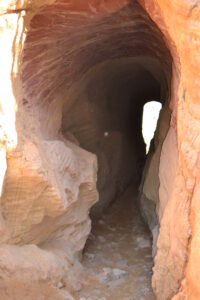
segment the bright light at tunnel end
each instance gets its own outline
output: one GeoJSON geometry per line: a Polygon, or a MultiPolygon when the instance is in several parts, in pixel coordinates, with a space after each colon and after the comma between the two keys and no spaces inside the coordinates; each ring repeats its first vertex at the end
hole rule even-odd
{"type": "Polygon", "coordinates": [[[156,129],[160,111],[162,107],[162,104],[156,101],[152,101],[145,104],[143,110],[142,130],[144,140],[146,144],[146,154],[149,152],[150,144],[153,137],[156,129]]]}

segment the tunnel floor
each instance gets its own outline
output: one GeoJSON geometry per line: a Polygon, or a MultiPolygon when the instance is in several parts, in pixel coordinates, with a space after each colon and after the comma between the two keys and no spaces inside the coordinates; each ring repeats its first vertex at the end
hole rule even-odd
{"type": "Polygon", "coordinates": [[[151,300],[155,299],[151,287],[152,265],[153,265],[151,253],[151,236],[142,219],[138,208],[136,204],[137,190],[135,187],[129,187],[126,191],[112,206],[111,205],[100,219],[93,221],[92,231],[88,239],[83,256],[83,265],[85,269],[85,282],[78,296],[82,300],[107,300],[111,299],[128,300],[151,300]]]}

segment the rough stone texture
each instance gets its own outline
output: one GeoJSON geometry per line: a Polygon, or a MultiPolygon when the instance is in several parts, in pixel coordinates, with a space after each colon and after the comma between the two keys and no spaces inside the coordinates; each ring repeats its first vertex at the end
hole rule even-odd
{"type": "MultiPolygon", "coordinates": [[[[91,227],[89,216],[90,207],[97,201],[96,180],[97,165],[95,155],[79,148],[73,139],[73,143],[68,141],[59,132],[59,100],[56,108],[50,105],[47,111],[54,111],[54,118],[45,116],[46,123],[42,123],[48,134],[43,134],[42,130],[36,135],[36,128],[41,128],[36,117],[38,111],[33,111],[29,114],[25,113],[22,107],[26,102],[23,96],[20,74],[20,62],[25,36],[25,26],[29,25],[24,20],[24,16],[35,7],[28,7],[21,11],[20,3],[18,8],[9,8],[9,14],[1,15],[1,55],[2,67],[1,74],[2,86],[0,90],[1,96],[0,116],[1,124],[0,130],[1,144],[1,215],[0,220],[1,244],[10,244],[9,248],[1,246],[1,297],[7,299],[73,299],[66,291],[73,291],[76,287],[76,279],[70,274],[76,269],[77,275],[82,271],[78,264],[76,267],[77,258],[84,246],[91,227]],[[65,279],[62,290],[59,283],[65,279]],[[14,244],[22,246],[17,248],[14,244]],[[54,139],[49,139],[50,135],[54,139]],[[7,153],[5,158],[5,148],[7,153]]],[[[27,16],[27,21],[31,16],[27,16]]]]}
{"type": "MultiPolygon", "coordinates": [[[[86,225],[86,234],[89,233],[90,227],[88,216],[89,210],[96,199],[95,185],[96,167],[96,161],[95,157],[71,143],[53,140],[55,141],[40,141],[40,144],[28,142],[24,144],[23,151],[11,153],[7,160],[7,169],[1,201],[1,210],[8,232],[1,236],[1,243],[6,242],[17,244],[32,243],[39,244],[51,237],[52,233],[55,235],[62,225],[62,231],[69,232],[76,240],[77,230],[77,226],[81,223],[86,225]]],[[[79,237],[77,237],[77,246],[79,250],[79,237]]],[[[74,240],[72,247],[74,253],[75,247],[74,240]]],[[[70,246],[70,241],[67,245],[70,246]]]]}
{"type": "MultiPolygon", "coordinates": [[[[59,285],[61,277],[66,277],[69,272],[68,260],[72,266],[83,247],[90,229],[88,213],[91,206],[97,199],[96,184],[96,164],[94,155],[79,148],[77,138],[68,132],[65,137],[61,134],[62,106],[68,89],[94,66],[107,60],[120,59],[126,57],[149,56],[161,62],[168,84],[170,80],[170,56],[165,45],[170,49],[173,61],[170,102],[172,115],[169,132],[162,148],[159,170],[159,201],[156,205],[160,228],[154,267],[153,284],[157,299],[185,299],[195,300],[200,298],[198,265],[200,244],[199,237],[199,169],[200,127],[199,92],[200,88],[199,73],[199,19],[200,11],[198,2],[194,1],[168,0],[138,0],[160,29],[164,36],[164,40],[158,29],[135,1],[115,0],[101,1],[96,0],[86,1],[45,1],[6,1],[0,0],[0,78],[1,82],[0,95],[0,162],[2,167],[0,177],[1,213],[0,217],[1,243],[9,243],[11,246],[1,246],[1,257],[6,257],[0,264],[2,289],[6,293],[4,299],[14,299],[9,287],[15,288],[18,299],[27,297],[24,293],[30,286],[30,277],[21,276],[26,265],[30,273],[36,273],[31,288],[30,300],[39,297],[38,290],[42,290],[48,299],[67,299],[54,282],[59,285]],[[34,256],[41,257],[41,270],[35,267],[34,256]],[[55,271],[53,278],[49,278],[49,263],[55,271]],[[14,263],[16,256],[20,258],[20,266],[14,263]],[[50,251],[50,256],[41,251],[50,251]],[[59,259],[64,259],[60,266],[59,259]],[[25,288],[19,290],[20,284],[25,288]],[[39,246],[26,245],[32,243],[39,246]],[[174,164],[169,169],[169,163],[174,164]],[[19,286],[14,284],[19,280],[19,286]]],[[[166,90],[166,84],[162,83],[161,94],[166,90]]]]}
{"type": "MultiPolygon", "coordinates": [[[[174,181],[161,222],[161,229],[158,241],[158,253],[155,264],[153,280],[153,285],[159,299],[170,299],[177,291],[181,280],[184,276],[184,263],[189,253],[189,263],[194,258],[192,251],[187,249],[191,231],[189,227],[189,215],[190,215],[191,225],[199,221],[195,217],[198,211],[196,209],[194,214],[190,214],[190,205],[193,206],[194,196],[194,190],[198,189],[199,137],[199,110],[198,106],[199,96],[199,82],[197,74],[199,69],[199,57],[198,53],[199,45],[199,4],[195,1],[170,1],[166,2],[162,1],[141,1],[141,2],[165,35],[168,46],[173,56],[174,63],[172,89],[172,103],[173,115],[171,124],[177,132],[178,166],[174,181]]],[[[191,268],[191,263],[187,268],[186,279],[183,283],[179,294],[175,299],[198,299],[200,295],[198,287],[198,277],[194,272],[190,272],[191,268]]],[[[197,241],[197,231],[192,230],[192,236],[189,249],[192,248],[192,240],[197,241]]],[[[197,259],[192,267],[196,268],[197,259]]],[[[161,188],[164,183],[161,180],[161,188]]]]}
{"type": "Polygon", "coordinates": [[[65,261],[52,253],[40,249],[34,245],[22,246],[24,247],[4,245],[0,247],[0,273],[1,279],[0,286],[2,299],[35,299],[65,299],[74,300],[66,290],[61,289],[65,284],[62,279],[66,276],[67,266],[65,261]]]}

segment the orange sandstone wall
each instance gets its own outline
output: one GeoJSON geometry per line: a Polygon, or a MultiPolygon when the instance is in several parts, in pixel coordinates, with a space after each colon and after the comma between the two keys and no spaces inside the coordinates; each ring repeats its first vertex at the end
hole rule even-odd
{"type": "MultiPolygon", "coordinates": [[[[161,245],[163,222],[167,227],[171,227],[170,232],[170,247],[167,247],[163,262],[163,268],[167,268],[172,275],[177,272],[177,265],[176,260],[177,252],[176,247],[180,250],[183,245],[187,246],[186,238],[189,238],[189,245],[185,261],[187,262],[185,272],[186,279],[182,282],[182,286],[179,294],[174,299],[200,299],[199,270],[199,251],[200,247],[199,236],[199,199],[198,195],[199,187],[199,153],[200,141],[199,137],[200,129],[200,115],[199,104],[200,98],[199,89],[200,85],[199,76],[199,56],[200,38],[199,34],[200,30],[200,8],[197,1],[150,1],[140,1],[152,18],[162,30],[165,35],[166,41],[172,53],[175,67],[174,78],[175,83],[174,88],[174,101],[172,101],[172,106],[174,113],[172,120],[172,126],[175,126],[177,134],[178,160],[178,173],[175,179],[172,194],[168,200],[168,202],[178,203],[173,207],[174,215],[171,211],[166,217],[166,223],[164,214],[161,224],[161,229],[159,241],[161,245]],[[190,210],[189,217],[191,228],[186,225],[187,221],[187,213],[186,219],[181,222],[180,212],[182,216],[186,210],[190,210]],[[174,236],[180,243],[173,245],[174,236]],[[174,268],[170,261],[170,255],[173,256],[174,268]],[[183,235],[184,230],[189,231],[184,239],[183,235]],[[175,200],[173,195],[175,192],[175,200]]],[[[156,259],[155,270],[158,269],[159,258],[156,259]]],[[[155,275],[153,276],[154,287],[156,288],[155,275]]]]}
{"type": "MultiPolygon", "coordinates": [[[[0,77],[2,84],[0,91],[0,155],[1,169],[0,180],[1,214],[0,221],[1,243],[18,244],[11,246],[1,246],[1,255],[0,270],[4,279],[2,287],[14,284],[5,274],[5,268],[12,274],[17,270],[21,271],[14,279],[24,283],[22,264],[25,258],[30,268],[25,277],[31,280],[33,272],[38,286],[29,286],[35,299],[39,296],[38,292],[55,294],[53,299],[62,299],[66,296],[57,287],[74,263],[74,257],[83,247],[90,229],[88,210],[97,199],[95,187],[96,181],[96,161],[93,155],[66,141],[58,131],[61,122],[59,107],[53,104],[38,111],[27,102],[27,96],[42,105],[42,101],[53,93],[52,84],[56,76],[49,77],[49,86],[44,83],[47,74],[31,74],[28,88],[24,88],[22,84],[29,71],[25,63],[23,75],[21,67],[24,44],[34,15],[38,14],[31,25],[36,28],[35,36],[30,37],[33,48],[23,54],[31,57],[31,50],[38,61],[30,60],[33,65],[42,61],[42,49],[38,47],[37,37],[45,40],[48,31],[54,29],[53,36],[57,36],[56,28],[65,16],[66,10],[73,11],[72,19],[78,13],[85,28],[94,17],[100,18],[118,11],[129,2],[124,0],[118,1],[56,1],[56,6],[54,1],[6,1],[0,0],[0,77]],[[67,241],[68,261],[67,265],[62,255],[58,256],[52,241],[43,247],[31,245],[30,243],[38,245],[54,235],[55,223],[58,235],[62,233],[67,241]],[[74,181],[72,190],[66,190],[66,182],[63,182],[63,174],[69,174],[68,181],[74,181]],[[51,114],[55,111],[52,128],[48,118],[42,126],[46,112],[51,114]],[[35,197],[32,182],[41,188],[41,193],[35,197]],[[75,209],[72,213],[65,208],[73,201],[75,209]],[[47,15],[42,17],[40,13],[48,3],[53,5],[46,7],[47,15]],[[19,199],[8,194],[11,186],[19,199]],[[82,208],[79,205],[80,196],[86,198],[82,208]],[[52,18],[47,17],[56,9],[59,13],[52,18]],[[38,79],[40,88],[36,94],[35,84],[38,79]],[[81,214],[84,230],[77,219],[81,214]],[[34,258],[39,257],[40,264],[43,274],[34,258]],[[65,224],[66,213],[70,224],[65,224]],[[50,196],[53,203],[45,202],[50,196]],[[52,158],[51,153],[56,156],[51,166],[52,158]],[[31,113],[27,115],[27,107],[31,109],[31,113]],[[74,251],[74,235],[77,243],[74,251]],[[37,22],[42,26],[37,30],[37,22]],[[31,200],[27,209],[27,199],[31,200]],[[41,32],[43,26],[47,32],[41,32]],[[17,257],[19,265],[14,263],[17,257]],[[55,176],[54,169],[59,169],[55,176]],[[66,150],[70,155],[65,157],[66,150]],[[63,169],[63,159],[66,165],[63,169]],[[90,196],[89,202],[87,196],[89,192],[90,196]],[[48,231],[44,230],[48,224],[48,231]],[[73,239],[68,239],[71,234],[73,239]],[[56,140],[55,144],[51,139],[56,140]]],[[[199,273],[200,269],[199,208],[199,187],[200,111],[199,107],[200,93],[199,69],[200,25],[200,9],[197,1],[189,1],[139,0],[141,4],[163,33],[174,60],[173,70],[171,100],[172,115],[171,126],[161,153],[161,163],[159,171],[160,185],[159,193],[160,201],[157,206],[157,213],[159,217],[160,227],[153,279],[153,287],[158,299],[200,299],[199,273]],[[177,167],[172,170],[168,168],[169,162],[177,167]]],[[[53,70],[65,62],[51,60],[45,67],[53,70]]],[[[20,286],[12,288],[16,295],[21,291],[20,286]]],[[[67,75],[71,65],[69,60],[66,70],[67,75]]],[[[73,290],[73,283],[70,283],[69,291],[73,290]]],[[[49,42],[49,52],[51,52],[51,42],[49,42]]],[[[69,34],[74,31],[73,25],[69,34]]],[[[57,100],[63,95],[57,95],[57,100]]],[[[19,294],[22,300],[24,295],[19,294]]],[[[13,297],[11,292],[9,300],[13,297]]]]}

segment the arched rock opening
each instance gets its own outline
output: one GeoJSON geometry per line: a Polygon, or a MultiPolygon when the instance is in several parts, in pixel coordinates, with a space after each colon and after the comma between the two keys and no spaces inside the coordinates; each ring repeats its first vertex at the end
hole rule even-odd
{"type": "Polygon", "coordinates": [[[162,108],[162,104],[158,101],[153,100],[148,102],[143,106],[142,125],[142,130],[143,138],[145,142],[146,146],[146,154],[148,154],[150,148],[150,144],[151,144],[155,134],[155,130],[156,130],[159,117],[160,111],[162,108]]]}
{"type": "Polygon", "coordinates": [[[98,155],[98,190],[100,194],[100,200],[96,207],[101,210],[112,201],[117,193],[124,190],[131,181],[138,181],[139,167],[145,160],[144,145],[141,133],[141,123],[142,109],[144,102],[153,97],[164,100],[169,100],[169,92],[171,65],[171,58],[161,33],[139,4],[135,2],[123,7],[119,11],[108,14],[104,17],[95,18],[92,12],[90,18],[84,14],[69,14],[69,8],[64,4],[56,4],[42,10],[32,19],[26,40],[23,61],[23,82],[26,105],[29,111],[33,106],[36,113],[33,118],[38,118],[38,133],[49,139],[58,135],[60,129],[64,134],[73,134],[83,148],[98,155]],[[62,18],[58,17],[58,11],[63,10],[62,18]],[[47,36],[52,47],[48,47],[46,41],[47,36]],[[38,85],[43,87],[38,92],[38,85]],[[73,32],[70,30],[74,26],[73,32]]]}
{"type": "MultiPolygon", "coordinates": [[[[55,155],[53,168],[59,170],[59,176],[65,175],[68,180],[63,177],[61,189],[63,196],[64,205],[70,206],[75,218],[70,225],[66,224],[67,216],[63,209],[62,221],[64,232],[68,231],[68,227],[76,225],[72,235],[79,236],[79,240],[65,243],[72,255],[78,254],[84,244],[84,238],[89,233],[90,227],[88,220],[89,209],[95,201],[94,177],[77,185],[76,161],[68,162],[64,146],[70,147],[70,152],[87,150],[88,161],[93,161],[91,153],[97,155],[98,164],[97,185],[99,200],[92,208],[93,215],[102,213],[105,208],[131,184],[140,182],[145,159],[145,146],[142,136],[142,113],[143,105],[153,97],[165,103],[163,111],[168,111],[170,92],[171,69],[172,59],[164,41],[163,35],[137,2],[132,2],[116,11],[97,17],[91,9],[89,17],[86,13],[88,8],[84,7],[82,13],[76,14],[76,8],[70,8],[64,3],[57,3],[42,9],[32,18],[25,42],[22,69],[22,75],[24,94],[24,105],[26,113],[34,119],[35,134],[46,141],[43,149],[49,158],[56,154],[61,157],[59,165],[55,155]],[[81,185],[85,199],[80,195],[74,209],[72,204],[76,198],[76,193],[81,191],[81,185]],[[73,177],[73,183],[76,187],[76,192],[68,185],[73,177]],[[65,174],[68,167],[72,168],[70,177],[65,174]],[[86,197],[91,197],[89,203],[86,197]],[[79,231],[84,231],[81,237],[79,231]]],[[[141,208],[152,233],[158,226],[157,215],[145,209],[153,203],[151,198],[143,204],[146,194],[141,187],[141,208]],[[153,225],[148,221],[153,218],[153,225]]],[[[44,248],[47,244],[54,245],[60,230],[60,225],[56,231],[55,219],[50,217],[48,221],[49,232],[39,238],[44,248]]],[[[150,188],[157,197],[153,201],[154,210],[159,200],[158,191],[158,174],[160,151],[165,135],[160,139],[156,157],[157,161],[153,175],[156,179],[157,185],[153,184],[150,188]]],[[[81,169],[85,172],[84,167],[87,163],[87,173],[92,171],[91,165],[84,158],[81,169]]],[[[47,227],[45,218],[41,225],[47,227]]],[[[169,118],[166,127],[166,133],[169,125],[169,118]]],[[[157,238],[154,233],[154,245],[157,238]]]]}
{"type": "MultiPolygon", "coordinates": [[[[78,260],[91,228],[89,213],[92,206],[94,215],[100,213],[131,183],[139,181],[145,158],[144,145],[141,132],[142,106],[153,97],[164,101],[154,141],[146,161],[140,186],[139,202],[143,216],[153,235],[153,251],[156,255],[153,279],[153,288],[158,299],[169,299],[186,288],[184,280],[180,291],[180,283],[184,276],[190,233],[189,220],[190,204],[188,199],[192,199],[196,178],[198,139],[194,139],[198,125],[197,97],[194,91],[198,90],[198,82],[191,82],[192,74],[196,74],[197,50],[198,38],[194,35],[191,52],[187,51],[188,39],[196,27],[189,21],[196,18],[196,6],[190,8],[188,4],[166,4],[162,1],[93,1],[59,1],[18,1],[0,5],[2,23],[9,34],[8,44],[9,58],[4,63],[9,72],[0,74],[8,80],[1,90],[2,101],[0,111],[3,118],[1,139],[2,147],[1,155],[4,165],[2,178],[1,207],[1,257],[10,258],[2,260],[0,268],[8,271],[3,276],[2,285],[13,287],[8,296],[11,300],[14,293],[23,299],[25,291],[21,291],[20,284],[25,285],[30,281],[29,288],[34,299],[43,294],[58,300],[66,297],[67,291],[73,293],[76,288],[73,280],[75,271],[78,283],[80,271],[78,260]],[[180,33],[186,18],[188,23],[185,35],[177,35],[174,28],[180,33]],[[25,279],[23,275],[24,261],[28,267],[25,279]],[[99,193],[99,203],[97,198],[96,180],[99,193]],[[179,103],[176,95],[179,84],[179,103]],[[192,66],[188,62],[187,55],[191,58],[192,66]],[[15,264],[16,254],[20,263],[15,264]],[[18,107],[15,113],[14,101],[18,107]],[[67,288],[60,291],[59,286],[67,288]],[[7,98],[11,105],[7,107],[7,98]],[[98,160],[98,174],[96,156],[98,160]],[[157,24],[152,21],[149,14],[157,24]]],[[[193,275],[194,256],[199,254],[193,251],[190,257],[188,268],[189,288],[196,282],[193,275]]],[[[194,215],[198,204],[196,199],[192,207],[194,215]]],[[[1,50],[3,59],[7,52],[1,50]]],[[[7,45],[2,35],[3,46],[7,45]]],[[[198,294],[198,285],[194,289],[198,294]]]]}

